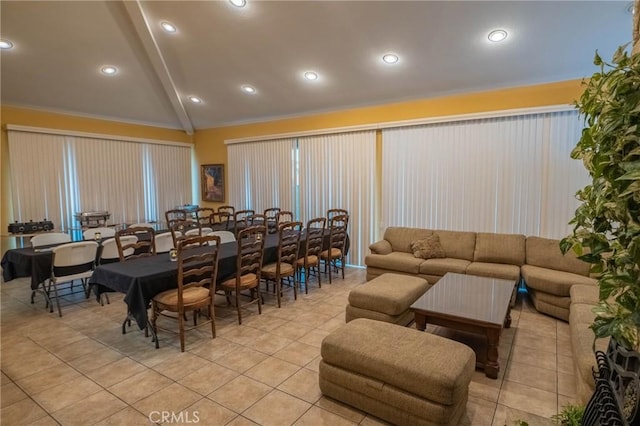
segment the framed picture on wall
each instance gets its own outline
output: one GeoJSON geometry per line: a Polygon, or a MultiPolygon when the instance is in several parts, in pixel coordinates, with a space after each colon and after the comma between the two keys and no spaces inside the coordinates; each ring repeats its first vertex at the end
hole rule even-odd
{"type": "Polygon", "coordinates": [[[207,164],[201,166],[201,177],[202,197],[202,201],[224,202],[225,198],[224,189],[224,164],[207,164]]]}

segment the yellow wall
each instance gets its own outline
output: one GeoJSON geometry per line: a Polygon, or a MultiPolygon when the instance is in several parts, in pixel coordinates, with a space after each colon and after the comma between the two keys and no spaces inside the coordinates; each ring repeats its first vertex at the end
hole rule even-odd
{"type": "Polygon", "coordinates": [[[0,106],[1,133],[0,142],[0,184],[2,206],[0,210],[0,225],[4,229],[13,218],[11,204],[11,189],[9,174],[8,148],[7,131],[6,125],[8,124],[83,132],[152,139],[192,143],[192,138],[183,131],[149,126],[95,119],[6,106],[0,106]]]}
{"type": "MultiPolygon", "coordinates": [[[[337,127],[363,125],[386,122],[453,115],[567,104],[571,104],[578,99],[583,90],[580,79],[569,81],[467,94],[366,107],[266,122],[199,130],[195,131],[195,151],[197,160],[200,164],[215,163],[227,164],[227,152],[224,140],[239,138],[263,136],[284,133],[303,132],[337,127]]],[[[221,203],[208,203],[215,207],[221,203]]],[[[228,202],[228,186],[225,193],[228,202]]]]}

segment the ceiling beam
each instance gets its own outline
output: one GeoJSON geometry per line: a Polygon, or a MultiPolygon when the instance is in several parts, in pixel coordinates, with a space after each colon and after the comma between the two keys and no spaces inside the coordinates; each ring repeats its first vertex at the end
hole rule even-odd
{"type": "Polygon", "coordinates": [[[185,132],[189,135],[193,135],[194,129],[170,73],[162,54],[147,20],[139,0],[134,1],[122,1],[123,4],[129,16],[147,54],[152,64],[154,70],[161,82],[165,92],[185,132]]]}

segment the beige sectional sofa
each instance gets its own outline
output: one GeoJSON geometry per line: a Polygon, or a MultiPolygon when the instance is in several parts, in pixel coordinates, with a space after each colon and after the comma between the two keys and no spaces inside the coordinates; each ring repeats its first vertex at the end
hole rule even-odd
{"type": "MultiPolygon", "coordinates": [[[[571,343],[573,356],[577,390],[577,395],[583,404],[587,403],[594,391],[595,385],[592,369],[596,362],[593,349],[594,345],[594,334],[590,327],[596,317],[593,308],[598,302],[598,287],[591,285],[578,285],[571,286],[570,293],[570,315],[569,319],[571,343]]],[[[595,349],[606,352],[609,338],[595,340],[595,349]]]]}
{"type": "Polygon", "coordinates": [[[368,280],[385,273],[392,272],[418,276],[425,279],[432,285],[448,272],[517,280],[520,276],[520,266],[525,262],[524,235],[499,234],[419,229],[420,228],[388,227],[384,235],[384,239],[375,243],[370,246],[371,254],[366,256],[367,276],[368,280]],[[436,234],[447,257],[426,259],[416,258],[411,249],[411,242],[436,234]]]}
{"type": "Polygon", "coordinates": [[[557,240],[534,237],[528,237],[526,241],[526,262],[521,268],[521,273],[535,307],[539,311],[569,322],[569,309],[571,301],[570,290],[576,284],[591,286],[597,290],[595,279],[589,276],[590,265],[571,255],[562,255],[557,240]]]}
{"type": "Polygon", "coordinates": [[[596,285],[597,281],[589,276],[589,265],[579,260],[571,253],[564,255],[560,252],[558,240],[514,234],[482,233],[399,227],[390,227],[385,231],[384,239],[370,245],[371,254],[367,255],[365,259],[368,280],[385,273],[391,272],[417,276],[426,279],[431,286],[448,272],[458,273],[497,278],[518,280],[522,277],[530,292],[537,310],[565,321],[569,320],[570,289],[573,284],[596,285]],[[437,235],[446,257],[423,259],[415,256],[411,248],[412,243],[433,235],[437,235]]]}
{"type": "MultiPolygon", "coordinates": [[[[591,310],[598,300],[597,280],[589,276],[589,265],[579,260],[571,253],[563,255],[560,250],[558,240],[522,235],[449,231],[396,227],[388,227],[382,240],[370,245],[371,254],[366,256],[367,280],[389,272],[418,276],[426,279],[431,286],[448,272],[452,272],[516,280],[523,278],[535,306],[538,311],[569,322],[578,394],[584,404],[595,389],[591,371],[596,362],[593,349],[594,333],[589,327],[596,315],[591,310]],[[445,254],[445,258],[425,259],[415,257],[411,248],[412,242],[430,236],[437,234],[445,254]]],[[[596,340],[596,349],[605,350],[609,339],[596,340]]]]}

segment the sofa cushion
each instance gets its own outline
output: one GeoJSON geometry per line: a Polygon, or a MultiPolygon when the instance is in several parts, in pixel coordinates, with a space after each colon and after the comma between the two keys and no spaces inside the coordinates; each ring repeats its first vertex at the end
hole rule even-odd
{"type": "Polygon", "coordinates": [[[570,293],[571,299],[571,303],[588,304],[595,305],[599,303],[599,286],[595,285],[575,285],[571,287],[570,293]]]}
{"type": "Polygon", "coordinates": [[[495,263],[473,262],[469,264],[466,270],[466,274],[493,278],[513,280],[514,282],[520,279],[520,267],[515,265],[495,263]]]}
{"type": "Polygon", "coordinates": [[[392,248],[390,243],[386,240],[382,240],[374,243],[369,246],[369,248],[373,254],[388,254],[392,252],[392,248]]]}
{"type": "Polygon", "coordinates": [[[433,234],[433,231],[425,229],[402,227],[388,227],[385,232],[384,237],[390,244],[393,251],[396,252],[413,253],[410,246],[412,241],[419,239],[421,239],[433,234]]]}
{"type": "Polygon", "coordinates": [[[437,235],[431,235],[422,239],[414,240],[411,244],[411,249],[415,257],[425,259],[438,258],[442,258],[447,257],[437,235]]]}
{"type": "Polygon", "coordinates": [[[426,261],[423,259],[414,257],[413,254],[405,252],[397,252],[395,251],[389,254],[385,255],[372,254],[365,257],[365,262],[367,266],[382,268],[389,270],[397,271],[407,273],[418,274],[420,265],[422,263],[426,261]]]}
{"type": "Polygon", "coordinates": [[[560,249],[559,240],[536,237],[527,237],[526,242],[526,263],[529,265],[552,269],[576,274],[585,276],[589,275],[590,268],[590,264],[579,260],[573,252],[569,252],[563,255],[560,249]]]}
{"type": "Polygon", "coordinates": [[[525,264],[525,242],[526,238],[524,235],[514,234],[482,233],[477,233],[473,261],[476,262],[510,264],[519,266],[525,264]]]}
{"type": "Polygon", "coordinates": [[[449,258],[437,258],[425,260],[420,264],[419,273],[422,274],[442,276],[449,272],[452,272],[464,274],[470,262],[468,260],[449,258]]]}
{"type": "Polygon", "coordinates": [[[536,266],[526,265],[521,266],[521,274],[525,281],[527,286],[543,292],[552,294],[558,296],[566,297],[570,296],[570,290],[572,286],[576,284],[594,285],[598,282],[595,279],[581,275],[536,266]]]}
{"type": "Polygon", "coordinates": [[[439,238],[442,246],[448,258],[462,259],[470,261],[473,261],[473,257],[476,238],[475,232],[449,231],[437,230],[439,231],[433,231],[439,238]]]}

